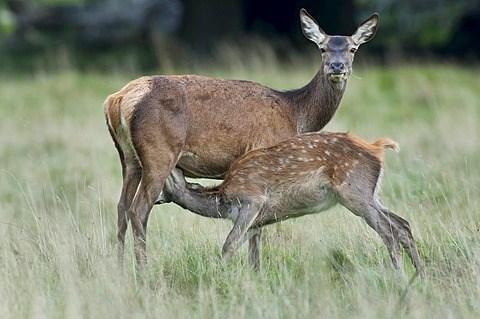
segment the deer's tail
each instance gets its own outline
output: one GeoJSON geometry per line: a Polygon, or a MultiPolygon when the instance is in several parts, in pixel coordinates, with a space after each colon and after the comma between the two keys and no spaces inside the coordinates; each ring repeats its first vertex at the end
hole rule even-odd
{"type": "Polygon", "coordinates": [[[396,152],[399,152],[400,148],[398,143],[389,138],[383,138],[379,139],[373,143],[374,146],[379,147],[383,149],[389,148],[396,152]]]}

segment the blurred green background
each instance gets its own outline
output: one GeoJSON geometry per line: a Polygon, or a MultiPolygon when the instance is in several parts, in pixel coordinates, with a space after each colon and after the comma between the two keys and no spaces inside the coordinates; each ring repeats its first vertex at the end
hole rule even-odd
{"type": "Polygon", "coordinates": [[[4,70],[30,70],[41,67],[56,68],[67,65],[79,68],[102,69],[125,65],[146,71],[166,67],[218,61],[214,56],[229,47],[242,48],[247,51],[266,43],[271,47],[274,55],[285,61],[291,59],[292,54],[310,54],[315,48],[307,44],[301,32],[298,19],[299,8],[306,7],[328,34],[352,34],[358,24],[376,10],[381,15],[380,30],[375,40],[364,49],[361,58],[367,56],[383,62],[411,59],[446,59],[461,62],[476,60],[480,55],[480,0],[405,0],[401,1],[383,0],[343,0],[333,1],[303,0],[297,1],[253,0],[47,0],[0,0],[1,57],[0,64],[4,70]]]}

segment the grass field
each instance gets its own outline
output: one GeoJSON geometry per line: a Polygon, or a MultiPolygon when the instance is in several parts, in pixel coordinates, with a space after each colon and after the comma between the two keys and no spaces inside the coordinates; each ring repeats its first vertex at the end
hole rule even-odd
{"type": "MultiPolygon", "coordinates": [[[[410,221],[426,268],[426,279],[407,284],[413,270],[409,261],[405,261],[407,276],[401,276],[393,271],[385,248],[378,237],[359,219],[341,207],[316,215],[293,220],[266,228],[261,271],[256,274],[249,270],[245,248],[230,262],[224,263],[219,257],[222,242],[231,226],[229,222],[200,218],[171,204],[155,208],[150,219],[148,237],[149,265],[145,276],[148,284],[143,286],[135,279],[131,235],[128,231],[126,268],[123,274],[116,265],[116,205],[121,183],[120,165],[104,123],[102,103],[106,96],[137,75],[76,73],[69,71],[52,74],[40,72],[32,76],[0,76],[0,318],[197,318],[393,318],[480,318],[480,85],[478,69],[470,70],[450,65],[404,66],[386,68],[358,67],[349,83],[341,108],[327,128],[331,130],[348,130],[369,139],[387,135],[401,143],[401,153],[388,153],[382,194],[385,202],[396,212],[410,221]]],[[[313,63],[283,68],[269,63],[218,70],[192,69],[197,73],[222,77],[251,79],[278,88],[292,88],[305,84],[318,68],[313,63]]]]}

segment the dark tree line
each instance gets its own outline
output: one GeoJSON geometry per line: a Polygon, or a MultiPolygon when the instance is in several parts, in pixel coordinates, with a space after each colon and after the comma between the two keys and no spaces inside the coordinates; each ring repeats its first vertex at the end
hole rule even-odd
{"type": "Polygon", "coordinates": [[[175,47],[199,56],[208,55],[215,46],[227,42],[240,42],[247,38],[259,37],[270,43],[281,41],[300,50],[306,45],[299,26],[298,13],[303,6],[315,17],[328,34],[351,34],[355,29],[356,25],[375,11],[380,13],[380,28],[376,38],[369,47],[370,53],[380,56],[416,56],[456,57],[462,59],[466,57],[479,58],[480,51],[480,0],[338,0],[334,1],[306,0],[101,0],[0,0],[1,46],[2,52],[27,52],[33,55],[56,46],[71,48],[83,54],[97,54],[103,51],[135,48],[148,56],[143,60],[155,59],[155,53],[162,51],[173,43],[175,47]]]}

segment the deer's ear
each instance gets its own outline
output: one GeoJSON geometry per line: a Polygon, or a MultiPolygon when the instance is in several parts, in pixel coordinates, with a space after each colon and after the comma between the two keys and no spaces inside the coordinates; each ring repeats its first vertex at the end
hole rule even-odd
{"type": "Polygon", "coordinates": [[[302,8],[300,11],[300,19],[301,23],[302,31],[305,37],[311,41],[319,45],[323,43],[327,37],[326,33],[319,27],[317,22],[310,16],[306,10],[302,8]]]}
{"type": "Polygon", "coordinates": [[[374,13],[366,20],[360,25],[356,31],[351,37],[353,41],[356,45],[360,45],[369,41],[375,36],[377,29],[379,19],[379,15],[376,13],[374,13]]]}

